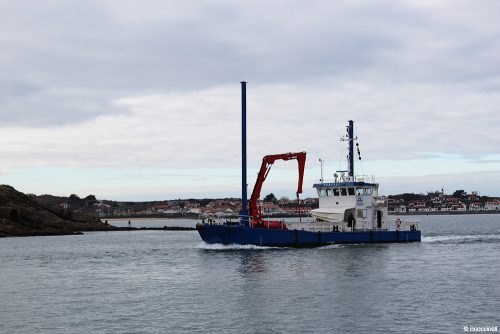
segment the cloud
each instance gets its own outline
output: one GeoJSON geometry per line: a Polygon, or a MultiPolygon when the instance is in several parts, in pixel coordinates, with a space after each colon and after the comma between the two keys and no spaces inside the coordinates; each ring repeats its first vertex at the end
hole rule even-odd
{"type": "Polygon", "coordinates": [[[240,2],[226,1],[156,1],[128,2],[113,0],[76,2],[53,0],[44,2],[24,1],[0,3],[0,72],[0,153],[3,171],[34,167],[101,168],[237,168],[239,164],[240,127],[239,80],[249,80],[248,93],[249,161],[255,168],[264,154],[308,150],[310,163],[320,158],[335,162],[345,154],[336,143],[347,119],[354,119],[364,160],[409,160],[453,155],[468,160],[483,160],[499,154],[497,128],[500,123],[500,58],[499,29],[496,16],[500,5],[495,1],[484,1],[480,7],[467,1],[315,1],[240,2]]]}
{"type": "Polygon", "coordinates": [[[0,44],[5,52],[0,59],[1,74],[0,87],[10,87],[0,95],[0,116],[3,124],[39,127],[81,122],[88,119],[119,112],[109,106],[109,102],[126,95],[197,91],[225,85],[244,79],[258,84],[306,86],[328,79],[359,83],[370,81],[379,84],[454,84],[458,81],[473,81],[493,89],[497,87],[500,68],[497,55],[499,46],[491,41],[498,38],[499,30],[492,12],[460,2],[439,1],[432,4],[416,2],[399,3],[362,1],[267,2],[236,3],[224,1],[211,2],[195,1],[184,4],[166,1],[145,1],[140,3],[117,1],[91,1],[81,2],[49,1],[42,3],[25,1],[0,5],[2,28],[0,44]]]}
{"type": "MultiPolygon", "coordinates": [[[[280,85],[248,85],[248,140],[249,162],[257,166],[264,154],[307,150],[312,160],[321,157],[332,160],[341,160],[344,154],[338,142],[348,118],[354,120],[363,156],[369,160],[416,159],[450,154],[474,157],[499,153],[496,132],[488,131],[490,124],[500,122],[500,117],[494,106],[484,102],[485,96],[463,92],[460,96],[448,88],[413,85],[398,87],[377,86],[373,83],[340,84],[335,81],[326,81],[309,87],[280,85]]],[[[238,84],[193,92],[128,96],[111,101],[110,105],[124,113],[93,118],[85,122],[54,128],[34,128],[16,127],[4,128],[0,154],[9,158],[4,163],[4,168],[18,168],[34,166],[140,167],[167,168],[240,166],[240,88],[238,84]]]]}

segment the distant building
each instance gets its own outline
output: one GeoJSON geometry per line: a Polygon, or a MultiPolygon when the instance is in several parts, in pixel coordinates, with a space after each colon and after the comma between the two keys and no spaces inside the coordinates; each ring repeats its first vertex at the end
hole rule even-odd
{"type": "Polygon", "coordinates": [[[407,210],[410,212],[421,211],[425,212],[430,210],[429,209],[427,206],[425,201],[422,201],[418,200],[416,201],[411,201],[408,206],[409,209],[407,210]]]}
{"type": "Polygon", "coordinates": [[[101,202],[97,202],[92,205],[98,207],[101,209],[109,209],[111,206],[107,204],[101,202]]]}
{"type": "Polygon", "coordinates": [[[400,213],[405,213],[407,212],[407,208],[406,205],[397,205],[393,204],[388,207],[389,212],[400,213]]]}
{"type": "Polygon", "coordinates": [[[261,210],[263,214],[272,215],[281,213],[282,211],[279,206],[275,204],[272,202],[263,202],[261,205],[261,210]]]}
{"type": "Polygon", "coordinates": [[[480,202],[474,202],[469,205],[469,211],[483,211],[484,209],[483,204],[480,202]]]}
{"type": "Polygon", "coordinates": [[[498,200],[496,201],[486,202],[484,206],[484,210],[487,211],[500,211],[500,200],[498,200]]]}
{"type": "Polygon", "coordinates": [[[278,202],[279,205],[286,205],[290,203],[290,199],[287,197],[281,197],[278,202]]]}
{"type": "Polygon", "coordinates": [[[466,211],[467,209],[467,207],[465,203],[459,202],[459,203],[453,206],[452,205],[452,210],[459,211],[466,211]]]}

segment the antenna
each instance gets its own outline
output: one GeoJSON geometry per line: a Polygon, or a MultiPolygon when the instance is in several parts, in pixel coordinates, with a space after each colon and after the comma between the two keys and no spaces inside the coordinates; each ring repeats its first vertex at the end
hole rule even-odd
{"type": "Polygon", "coordinates": [[[348,165],[348,178],[350,178],[353,182],[354,180],[354,140],[358,139],[354,137],[354,127],[353,122],[354,121],[350,120],[348,121],[348,125],[346,128],[347,135],[344,135],[341,139],[341,141],[348,141],[348,153],[347,157],[348,165]]]}
{"type": "Polygon", "coordinates": [[[320,182],[322,183],[324,182],[323,175],[323,162],[324,162],[320,157],[319,160],[321,167],[320,166],[321,170],[321,175],[320,182]]]}
{"type": "Polygon", "coordinates": [[[353,121],[349,120],[348,132],[349,140],[349,171],[348,175],[354,180],[354,140],[353,132],[354,128],[353,121]]]}

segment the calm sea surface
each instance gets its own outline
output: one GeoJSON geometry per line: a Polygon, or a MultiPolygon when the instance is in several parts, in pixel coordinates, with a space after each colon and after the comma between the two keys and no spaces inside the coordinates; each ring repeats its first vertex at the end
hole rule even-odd
{"type": "MultiPolygon", "coordinates": [[[[423,243],[334,246],[311,249],[281,249],[260,247],[207,245],[201,241],[196,231],[169,231],[95,232],[77,236],[10,238],[0,239],[0,333],[342,333],[346,332],[359,333],[464,333],[464,326],[500,326],[500,215],[466,215],[462,216],[422,216],[423,243]]],[[[133,226],[193,226],[195,221],[164,220],[143,222],[132,221],[133,226]]]]}

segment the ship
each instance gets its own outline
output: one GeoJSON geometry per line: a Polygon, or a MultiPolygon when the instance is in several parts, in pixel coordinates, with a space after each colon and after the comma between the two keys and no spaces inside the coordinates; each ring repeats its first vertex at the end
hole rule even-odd
{"type": "MultiPolygon", "coordinates": [[[[322,175],[320,182],[313,185],[318,195],[318,208],[311,210],[309,216],[293,220],[277,219],[265,219],[259,206],[260,192],[274,162],[278,160],[289,161],[296,160],[298,165],[297,204],[298,212],[300,212],[300,196],[302,189],[307,152],[299,152],[267,155],[263,157],[261,166],[249,202],[247,198],[246,133],[246,81],[241,84],[242,98],[242,193],[241,209],[237,220],[204,219],[195,226],[202,240],[208,244],[269,246],[274,247],[318,247],[328,245],[345,244],[421,242],[421,233],[418,220],[389,219],[388,210],[388,197],[379,195],[379,184],[364,176],[355,176],[355,167],[354,146],[357,139],[354,135],[354,122],[349,119],[345,135],[340,138],[348,144],[347,170],[336,171],[332,182],[324,182],[322,175]]],[[[358,142],[356,148],[359,156],[358,142]]]]}

